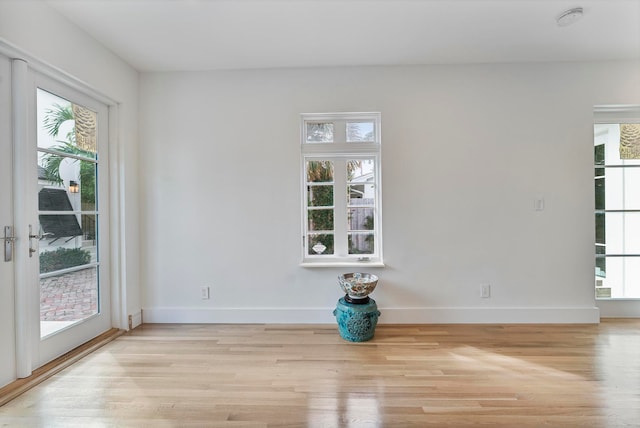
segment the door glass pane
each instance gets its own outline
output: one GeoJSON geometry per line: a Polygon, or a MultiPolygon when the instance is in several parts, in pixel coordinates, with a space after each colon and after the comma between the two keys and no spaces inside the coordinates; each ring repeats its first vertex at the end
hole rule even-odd
{"type": "Polygon", "coordinates": [[[595,252],[596,256],[595,265],[595,269],[596,279],[601,278],[606,278],[606,259],[604,256],[606,253],[606,247],[602,245],[596,245],[595,252]]]}
{"type": "Polygon", "coordinates": [[[41,275],[40,279],[41,299],[40,305],[41,337],[46,336],[95,314],[98,313],[98,289],[95,285],[97,281],[97,268],[88,266],[82,269],[64,273],[54,273],[50,275],[41,275]]]}
{"type": "Polygon", "coordinates": [[[640,254],[640,212],[630,212],[622,213],[617,212],[613,213],[606,213],[605,217],[606,233],[606,254],[640,254]]]}
{"type": "Polygon", "coordinates": [[[640,165],[640,159],[636,158],[630,158],[628,154],[638,149],[629,148],[629,144],[636,144],[637,135],[634,139],[633,129],[637,129],[637,124],[632,125],[631,133],[623,131],[625,129],[630,130],[625,124],[596,124],[594,128],[595,139],[594,140],[594,160],[596,165],[600,164],[621,166],[622,165],[627,166],[640,165]]]}
{"type": "Polygon", "coordinates": [[[37,93],[38,110],[37,114],[39,126],[37,144],[39,148],[45,148],[67,153],[77,154],[93,158],[97,152],[96,137],[97,113],[44,90],[38,88],[37,93]]]}
{"type": "Polygon", "coordinates": [[[608,289],[608,294],[612,298],[640,298],[640,257],[606,257],[606,276],[596,277],[596,290],[608,289]]]}
{"type": "Polygon", "coordinates": [[[594,164],[597,165],[604,165],[605,161],[605,145],[603,144],[598,144],[594,146],[594,164]]]}
{"type": "Polygon", "coordinates": [[[596,199],[596,209],[619,210],[636,210],[640,209],[640,176],[640,168],[636,167],[621,168],[604,168],[604,178],[599,178],[595,179],[596,183],[595,195],[596,199]],[[609,190],[605,192],[605,187],[609,190]]]}
{"type": "Polygon", "coordinates": [[[95,211],[97,208],[96,187],[97,179],[97,166],[95,162],[85,161],[79,161],[80,165],[80,170],[79,183],[78,181],[76,191],[80,193],[81,210],[86,211],[95,211]]]}
{"type": "Polygon", "coordinates": [[[595,210],[601,210],[605,209],[605,178],[596,178],[595,181],[595,210]]]}
{"type": "Polygon", "coordinates": [[[96,191],[98,166],[96,133],[97,119],[96,113],[46,91],[37,89],[38,147],[38,195],[39,223],[37,227],[40,271],[40,304],[41,336],[43,337],[100,312],[99,303],[98,240],[98,223],[96,191]]]}

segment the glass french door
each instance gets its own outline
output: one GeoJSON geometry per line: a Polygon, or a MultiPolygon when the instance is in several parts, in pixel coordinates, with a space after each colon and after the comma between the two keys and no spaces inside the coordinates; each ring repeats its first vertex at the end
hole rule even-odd
{"type": "Polygon", "coordinates": [[[38,307],[37,362],[41,365],[111,328],[108,225],[108,107],[86,95],[45,76],[34,74],[35,107],[32,112],[34,134],[31,159],[35,163],[30,170],[32,184],[27,205],[33,208],[33,220],[29,225],[29,257],[34,259],[33,268],[37,270],[38,307]]]}

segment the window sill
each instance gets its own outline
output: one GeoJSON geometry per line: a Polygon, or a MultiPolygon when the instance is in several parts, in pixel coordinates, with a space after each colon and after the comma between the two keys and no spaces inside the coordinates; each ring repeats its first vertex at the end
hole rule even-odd
{"type": "Polygon", "coordinates": [[[322,262],[303,262],[299,265],[302,267],[309,268],[323,267],[324,268],[331,267],[335,267],[339,268],[344,267],[360,267],[381,268],[386,267],[384,263],[380,261],[366,262],[364,261],[360,262],[356,261],[350,262],[329,262],[326,261],[322,262]]]}

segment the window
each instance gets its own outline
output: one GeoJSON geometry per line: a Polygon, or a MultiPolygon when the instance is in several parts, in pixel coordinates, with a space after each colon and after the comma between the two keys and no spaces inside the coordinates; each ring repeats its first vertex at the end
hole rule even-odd
{"type": "Polygon", "coordinates": [[[597,113],[594,128],[595,254],[595,275],[596,297],[603,298],[640,298],[640,191],[640,120],[615,117],[602,113],[599,117],[597,113]]]}
{"type": "Polygon", "coordinates": [[[302,114],[302,123],[303,243],[303,263],[317,266],[353,264],[382,265],[380,162],[380,113],[336,113],[332,114],[302,114]]]}

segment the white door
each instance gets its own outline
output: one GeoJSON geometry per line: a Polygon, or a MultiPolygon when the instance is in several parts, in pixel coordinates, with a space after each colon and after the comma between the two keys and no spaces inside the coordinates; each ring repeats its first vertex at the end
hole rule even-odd
{"type": "MultiPolygon", "coordinates": [[[[4,51],[0,56],[0,241],[2,248],[0,252],[0,387],[18,378],[27,377],[38,367],[112,328],[110,264],[108,132],[109,128],[109,110],[106,104],[82,92],[83,85],[63,76],[65,84],[31,69],[25,60],[9,58],[4,51]]],[[[59,73],[37,63],[38,68],[54,75],[59,73]]],[[[9,55],[15,55],[13,48],[8,48],[9,55]]]]}
{"type": "MultiPolygon", "coordinates": [[[[11,63],[7,57],[0,55],[0,237],[5,238],[5,227],[13,227],[12,182],[12,139],[11,116],[11,63]]],[[[0,387],[10,382],[16,377],[15,354],[14,294],[14,283],[13,279],[14,271],[13,242],[7,241],[1,239],[2,245],[0,252],[0,387]]]]}
{"type": "Polygon", "coordinates": [[[15,260],[16,363],[19,377],[97,336],[111,327],[108,225],[109,206],[108,169],[108,110],[107,106],[73,88],[31,70],[24,61],[12,61],[12,92],[19,105],[13,107],[14,150],[13,164],[14,178],[14,224],[17,238],[15,260]]]}

